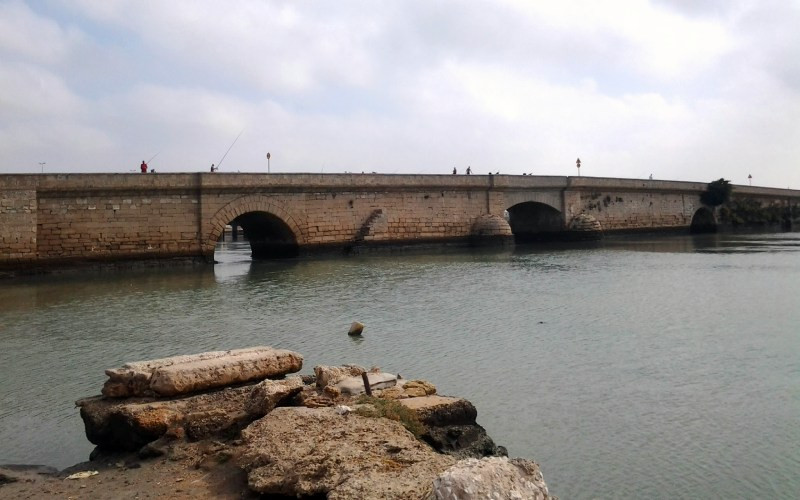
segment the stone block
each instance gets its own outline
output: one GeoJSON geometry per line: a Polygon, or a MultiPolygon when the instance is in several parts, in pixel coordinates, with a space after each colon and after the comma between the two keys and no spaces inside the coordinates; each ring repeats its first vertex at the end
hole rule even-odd
{"type": "Polygon", "coordinates": [[[109,379],[104,386],[102,392],[105,397],[123,397],[153,395],[170,396],[272,377],[277,377],[298,371],[302,368],[302,356],[295,352],[264,347],[255,348],[210,352],[187,356],[181,356],[141,362],[127,363],[120,368],[106,370],[109,379]]]}

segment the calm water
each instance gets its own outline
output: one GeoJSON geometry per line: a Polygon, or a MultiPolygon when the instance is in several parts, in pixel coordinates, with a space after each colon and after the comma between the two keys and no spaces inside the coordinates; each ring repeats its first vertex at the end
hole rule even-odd
{"type": "Polygon", "coordinates": [[[219,246],[217,266],[186,269],[156,269],[42,277],[0,283],[0,463],[40,463],[63,467],[86,459],[91,449],[73,400],[100,392],[105,370],[127,361],[264,344],[299,351],[306,357],[305,373],[317,364],[359,363],[434,382],[442,393],[467,397],[477,406],[479,423],[514,455],[538,460],[552,492],[564,498],[797,498],[800,489],[800,233],[758,235],[609,240],[593,248],[520,248],[510,251],[386,255],[287,262],[250,263],[246,246],[219,246]],[[366,323],[363,340],[345,334],[354,319],[366,323]]]}

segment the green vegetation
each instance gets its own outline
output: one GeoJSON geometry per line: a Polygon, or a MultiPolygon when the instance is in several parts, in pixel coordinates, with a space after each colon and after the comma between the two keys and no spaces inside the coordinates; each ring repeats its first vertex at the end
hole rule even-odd
{"type": "Polygon", "coordinates": [[[783,224],[789,223],[793,220],[800,218],[800,206],[796,205],[789,207],[782,204],[776,204],[764,205],[759,201],[748,198],[731,200],[730,202],[720,208],[719,215],[720,222],[734,225],[783,224]]]}
{"type": "Polygon", "coordinates": [[[766,203],[756,199],[739,196],[733,199],[732,195],[733,187],[728,180],[721,178],[708,184],[706,190],[699,196],[702,203],[717,213],[718,223],[734,226],[747,225],[753,226],[757,225],[780,224],[785,227],[791,227],[792,223],[800,218],[800,207],[796,204],[790,204],[782,200],[766,203]]]}
{"type": "Polygon", "coordinates": [[[365,406],[357,408],[354,412],[359,415],[374,418],[387,418],[399,422],[416,437],[419,438],[425,431],[425,427],[419,420],[415,412],[395,400],[390,400],[378,398],[370,396],[362,396],[357,399],[356,404],[369,405],[373,408],[365,406]]]}
{"type": "Polygon", "coordinates": [[[729,181],[721,178],[708,184],[705,192],[700,195],[700,201],[707,206],[714,207],[727,203],[731,199],[732,187],[729,181]]]}

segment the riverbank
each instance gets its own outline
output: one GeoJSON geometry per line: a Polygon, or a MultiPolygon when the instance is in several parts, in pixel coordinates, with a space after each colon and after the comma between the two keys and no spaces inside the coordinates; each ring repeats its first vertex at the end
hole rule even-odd
{"type": "Polygon", "coordinates": [[[464,498],[463,491],[519,495],[523,498],[551,499],[536,463],[527,460],[506,458],[506,449],[496,445],[476,421],[477,411],[467,400],[437,395],[432,384],[353,365],[315,367],[313,376],[286,376],[302,368],[302,355],[289,351],[261,347],[135,362],[105,372],[109,376],[101,395],[77,401],[89,440],[97,445],[89,461],[58,472],[50,469],[0,466],[0,498],[74,497],[99,498],[256,498],[260,496],[330,498],[464,498]]]}

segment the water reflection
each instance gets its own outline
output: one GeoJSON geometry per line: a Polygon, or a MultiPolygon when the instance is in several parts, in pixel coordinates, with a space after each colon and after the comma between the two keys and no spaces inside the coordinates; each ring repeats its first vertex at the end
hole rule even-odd
{"type": "Polygon", "coordinates": [[[305,355],[305,373],[316,364],[360,363],[434,381],[441,393],[467,396],[479,409],[479,422],[514,455],[537,458],[554,493],[564,498],[652,498],[676,491],[678,497],[792,497],[800,486],[796,471],[800,459],[799,387],[800,261],[800,236],[796,232],[768,235],[647,236],[614,238],[588,244],[442,251],[434,254],[364,254],[349,257],[250,262],[248,243],[218,247],[214,266],[41,277],[0,283],[0,462],[34,462],[64,466],[85,458],[90,449],[72,401],[100,390],[104,369],[124,362],[182,353],[265,345],[296,350],[305,355]],[[355,319],[366,325],[363,337],[348,337],[347,329],[355,319]]]}
{"type": "Polygon", "coordinates": [[[0,281],[0,311],[17,312],[32,311],[38,308],[88,302],[126,296],[143,298],[175,291],[207,288],[215,285],[215,277],[212,267],[205,265],[166,267],[154,269],[122,269],[109,272],[95,269],[87,269],[54,274],[16,278],[12,280],[0,281]]]}

